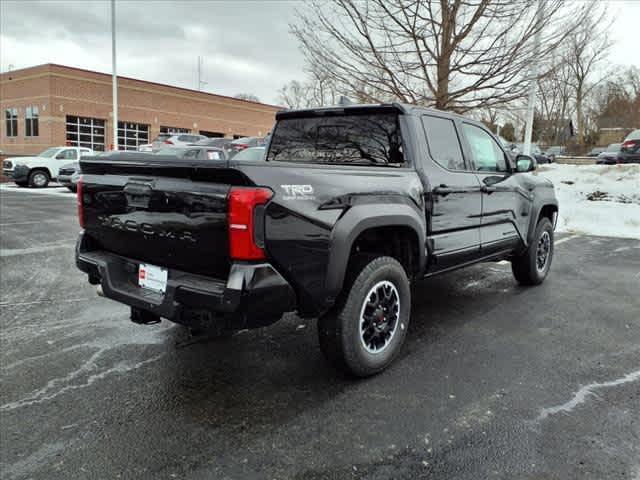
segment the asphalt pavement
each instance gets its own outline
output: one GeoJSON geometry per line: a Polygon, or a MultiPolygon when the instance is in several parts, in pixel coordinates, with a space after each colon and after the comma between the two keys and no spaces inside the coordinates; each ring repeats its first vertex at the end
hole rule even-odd
{"type": "Polygon", "coordinates": [[[411,323],[403,354],[387,371],[370,379],[355,381],[332,371],[320,354],[314,321],[304,322],[292,314],[269,328],[239,333],[227,340],[192,339],[184,329],[165,321],[156,326],[139,326],[128,321],[128,308],[97,296],[83,274],[74,268],[73,249],[78,229],[74,195],[55,188],[37,192],[0,188],[0,476],[4,479],[175,479],[419,479],[640,479],[640,240],[560,235],[550,275],[541,287],[517,287],[507,263],[484,264],[421,282],[414,287],[411,323]]]}

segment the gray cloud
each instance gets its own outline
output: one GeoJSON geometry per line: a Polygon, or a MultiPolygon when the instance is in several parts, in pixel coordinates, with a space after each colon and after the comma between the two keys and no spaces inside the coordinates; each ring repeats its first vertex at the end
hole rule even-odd
{"type": "MultiPolygon", "coordinates": [[[[243,92],[255,93],[263,102],[275,102],[277,89],[290,79],[303,77],[303,60],[296,41],[289,33],[288,23],[293,19],[294,8],[300,5],[295,1],[131,1],[117,0],[118,73],[122,75],[191,88],[196,86],[197,55],[204,57],[205,90],[228,95],[243,92]]],[[[23,1],[1,0],[0,5],[0,59],[3,72],[11,63],[14,69],[50,62],[111,72],[110,2],[103,0],[48,1],[23,1]]]]}

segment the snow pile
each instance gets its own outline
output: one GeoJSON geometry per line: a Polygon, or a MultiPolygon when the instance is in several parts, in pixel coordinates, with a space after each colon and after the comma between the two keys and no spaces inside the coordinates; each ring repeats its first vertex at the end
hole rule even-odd
{"type": "Polygon", "coordinates": [[[553,181],[559,204],[559,217],[557,229],[561,231],[583,233],[596,235],[635,238],[640,238],[640,164],[612,165],[583,165],[585,166],[552,164],[542,166],[534,173],[553,181]]]}

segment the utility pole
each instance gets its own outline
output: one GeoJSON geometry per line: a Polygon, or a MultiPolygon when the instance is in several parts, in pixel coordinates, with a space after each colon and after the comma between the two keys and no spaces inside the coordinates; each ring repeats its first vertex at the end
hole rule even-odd
{"type": "Polygon", "coordinates": [[[111,0],[112,47],[112,99],[113,103],[112,108],[113,112],[113,116],[112,120],[113,124],[113,144],[112,149],[118,151],[118,92],[117,81],[116,58],[116,11],[115,0],[111,0]]]}
{"type": "Polygon", "coordinates": [[[534,53],[533,62],[531,66],[528,101],[526,116],[526,123],[524,143],[524,149],[523,153],[526,155],[530,155],[531,151],[532,133],[533,127],[535,104],[536,86],[538,71],[540,43],[541,39],[541,32],[543,17],[543,12],[544,0],[538,0],[537,19],[536,23],[537,29],[534,38],[534,53]]]}
{"type": "Polygon", "coordinates": [[[202,73],[201,69],[202,61],[202,57],[198,55],[197,67],[198,77],[197,90],[201,91],[202,90],[202,86],[207,84],[207,82],[203,81],[202,78],[202,73]]]}

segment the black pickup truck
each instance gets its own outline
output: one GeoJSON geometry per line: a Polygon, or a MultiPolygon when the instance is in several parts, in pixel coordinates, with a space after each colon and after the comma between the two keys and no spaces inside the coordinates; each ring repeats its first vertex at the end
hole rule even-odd
{"type": "Polygon", "coordinates": [[[227,331],[265,326],[294,310],[301,318],[317,318],[321,350],[333,364],[359,377],[374,374],[386,368],[402,348],[410,319],[412,283],[422,278],[483,261],[510,260],[516,280],[523,285],[540,284],[548,273],[553,254],[553,234],[558,207],[552,183],[528,172],[535,170],[535,160],[522,155],[512,160],[498,141],[482,124],[450,113],[400,104],[379,104],[279,112],[264,161],[248,162],[156,159],[152,156],[115,154],[81,159],[82,178],[78,185],[78,212],[82,228],[77,245],[76,262],[103,295],[131,306],[131,319],[138,323],[157,323],[161,317],[189,326],[227,331]]]}

